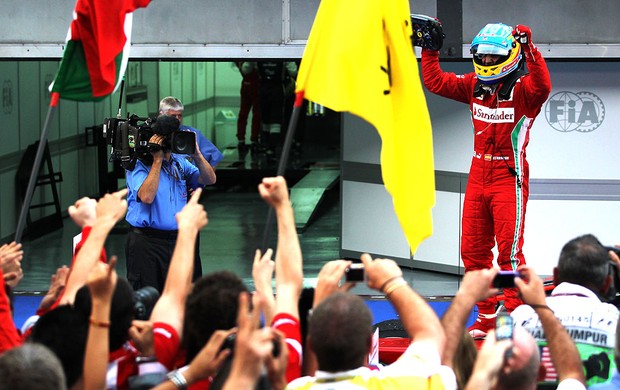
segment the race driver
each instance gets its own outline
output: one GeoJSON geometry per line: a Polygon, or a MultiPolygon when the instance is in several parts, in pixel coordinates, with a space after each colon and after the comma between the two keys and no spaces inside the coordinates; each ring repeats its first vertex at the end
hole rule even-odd
{"type": "MultiPolygon", "coordinates": [[[[439,62],[439,52],[426,49],[422,49],[422,72],[425,87],[432,93],[470,105],[474,135],[474,150],[466,189],[462,221],[461,256],[466,271],[489,268],[493,266],[493,248],[497,242],[498,255],[497,262],[501,270],[515,270],[526,262],[522,252],[525,210],[529,192],[529,170],[526,158],[526,147],[529,141],[529,130],[551,91],[551,82],[546,62],[531,40],[531,28],[519,24],[514,28],[501,23],[494,23],[484,26],[472,41],[471,50],[475,72],[459,75],[442,71],[439,62]]],[[[497,300],[493,297],[477,303],[478,316],[468,332],[476,339],[484,338],[489,329],[494,328],[497,300]]],[[[509,313],[522,303],[515,288],[506,288],[504,306],[509,313]]]]}

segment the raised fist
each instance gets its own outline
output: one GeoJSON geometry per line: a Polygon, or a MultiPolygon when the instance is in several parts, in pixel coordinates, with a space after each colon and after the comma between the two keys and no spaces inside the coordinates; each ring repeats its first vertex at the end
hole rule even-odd
{"type": "Polygon", "coordinates": [[[512,33],[516,40],[520,43],[527,58],[534,60],[534,58],[532,54],[536,52],[537,50],[536,46],[533,44],[531,36],[532,36],[530,27],[522,25],[516,25],[512,33]]]}
{"type": "Polygon", "coordinates": [[[523,45],[528,45],[532,42],[531,37],[532,35],[530,27],[522,25],[516,25],[514,29],[513,30],[512,34],[515,38],[517,40],[523,45]]]}

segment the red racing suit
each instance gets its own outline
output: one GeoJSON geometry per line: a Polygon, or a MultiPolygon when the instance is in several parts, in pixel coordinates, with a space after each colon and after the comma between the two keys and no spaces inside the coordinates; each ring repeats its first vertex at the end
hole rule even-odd
{"type": "MultiPolygon", "coordinates": [[[[475,72],[461,75],[442,71],[439,64],[439,52],[423,49],[422,54],[422,73],[425,87],[432,93],[470,105],[474,135],[474,150],[465,195],[462,223],[461,255],[466,271],[492,267],[493,257],[492,249],[497,241],[498,255],[497,263],[502,270],[515,270],[519,264],[526,264],[522,250],[525,212],[529,193],[529,168],[525,152],[529,141],[529,130],[551,91],[551,81],[545,61],[537,50],[527,53],[526,62],[529,73],[518,78],[510,91],[501,98],[498,93],[502,88],[503,80],[492,91],[481,89],[475,72]]],[[[504,289],[506,299],[503,303],[509,312],[521,303],[516,288],[504,289]]],[[[490,314],[495,312],[496,300],[491,298],[478,304],[479,313],[490,314]]]]}

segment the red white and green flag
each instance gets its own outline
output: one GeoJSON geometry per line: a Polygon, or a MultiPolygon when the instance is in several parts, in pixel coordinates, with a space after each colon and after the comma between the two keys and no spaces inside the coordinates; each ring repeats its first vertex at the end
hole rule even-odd
{"type": "Polygon", "coordinates": [[[73,19],[68,32],[65,50],[57,73],[54,81],[50,86],[50,90],[53,94],[51,106],[60,98],[77,101],[98,101],[113,93],[119,86],[126,69],[129,51],[132,26],[132,13],[135,9],[147,6],[151,0],[77,0],[73,15],[73,19]]]}

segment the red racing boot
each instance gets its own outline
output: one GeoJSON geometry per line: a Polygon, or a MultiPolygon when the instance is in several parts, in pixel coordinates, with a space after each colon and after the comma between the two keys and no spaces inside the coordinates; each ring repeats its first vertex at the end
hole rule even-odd
{"type": "Polygon", "coordinates": [[[485,314],[479,313],[473,325],[468,328],[468,331],[474,340],[485,339],[486,336],[489,330],[495,328],[495,323],[497,314],[485,314]]]}

